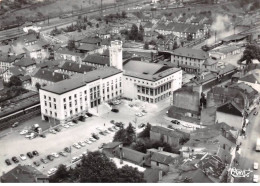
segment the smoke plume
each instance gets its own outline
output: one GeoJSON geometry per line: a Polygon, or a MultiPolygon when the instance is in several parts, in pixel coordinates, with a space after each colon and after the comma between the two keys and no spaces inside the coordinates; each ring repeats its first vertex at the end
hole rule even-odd
{"type": "Polygon", "coordinates": [[[226,14],[225,16],[218,14],[215,19],[211,27],[212,35],[207,41],[208,46],[209,45],[215,43],[215,38],[217,43],[218,41],[218,40],[229,36],[233,34],[232,23],[229,17],[226,14]]]}

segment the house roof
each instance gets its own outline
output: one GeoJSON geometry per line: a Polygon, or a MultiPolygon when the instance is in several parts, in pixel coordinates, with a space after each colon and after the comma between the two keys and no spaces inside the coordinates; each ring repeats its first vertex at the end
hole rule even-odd
{"type": "Polygon", "coordinates": [[[73,56],[77,56],[81,57],[81,54],[79,53],[77,53],[73,51],[71,51],[66,48],[61,48],[57,50],[56,53],[65,54],[72,55],[73,56]]]}
{"type": "Polygon", "coordinates": [[[183,134],[179,132],[163,127],[159,126],[152,126],[151,131],[154,132],[159,133],[163,135],[166,135],[172,137],[179,138],[183,137],[183,134]]]}
{"type": "Polygon", "coordinates": [[[251,74],[245,76],[239,79],[241,81],[252,83],[256,83],[256,81],[259,85],[260,83],[260,71],[259,69],[255,69],[257,70],[251,71],[251,74]]]}
{"type": "Polygon", "coordinates": [[[34,65],[36,65],[36,61],[30,58],[22,58],[21,60],[13,64],[16,66],[24,67],[28,67],[34,65]]]}
{"type": "Polygon", "coordinates": [[[85,64],[79,64],[72,61],[66,61],[60,68],[60,69],[74,72],[81,73],[85,73],[93,70],[94,69],[93,66],[83,65],[85,64]]]}
{"type": "Polygon", "coordinates": [[[105,65],[109,66],[110,65],[110,61],[109,57],[102,56],[99,54],[92,54],[94,55],[89,55],[85,57],[82,61],[88,63],[98,64],[102,65],[106,66],[105,65]]]}
{"type": "Polygon", "coordinates": [[[10,70],[9,71],[11,74],[16,76],[23,75],[27,72],[19,67],[13,66],[15,67],[10,67],[10,68],[6,70],[6,71],[10,70]]]}
{"type": "Polygon", "coordinates": [[[43,69],[39,69],[32,77],[36,78],[41,79],[55,83],[63,80],[69,78],[69,76],[65,74],[59,73],[49,70],[43,69]]]}
{"type": "Polygon", "coordinates": [[[155,161],[165,165],[167,165],[171,164],[174,160],[174,159],[173,157],[162,154],[159,152],[153,152],[151,159],[151,161],[155,161]]]}
{"type": "Polygon", "coordinates": [[[197,170],[193,170],[186,172],[182,173],[182,177],[185,179],[186,178],[191,179],[192,183],[213,183],[213,181],[209,179],[201,169],[195,169],[197,170]]]}
{"type": "Polygon", "coordinates": [[[49,178],[33,167],[28,165],[20,165],[20,164],[8,172],[2,175],[1,180],[1,182],[6,183],[31,183],[36,182],[36,178],[40,178],[47,179],[49,178]]]}
{"type": "Polygon", "coordinates": [[[26,81],[31,80],[31,76],[27,75],[23,76],[21,76],[20,79],[22,82],[26,81]]]}
{"type": "Polygon", "coordinates": [[[215,64],[219,62],[218,61],[211,58],[209,58],[202,64],[205,65],[210,66],[215,64]]]}
{"type": "Polygon", "coordinates": [[[232,102],[228,102],[222,105],[217,108],[217,112],[220,112],[232,115],[243,117],[243,113],[242,109],[239,108],[235,102],[231,101],[232,102]]]}
{"type": "Polygon", "coordinates": [[[117,74],[121,73],[123,72],[113,67],[105,67],[99,69],[88,72],[85,74],[78,74],[74,76],[70,79],[68,79],[58,82],[53,85],[46,86],[41,88],[41,89],[57,94],[62,94],[73,90],[84,86],[88,83],[95,81],[101,78],[104,79],[117,74]]]}
{"type": "MultiPolygon", "coordinates": [[[[140,165],[144,163],[145,162],[145,158],[149,156],[148,155],[144,153],[137,151],[131,149],[126,147],[122,147],[122,155],[123,159],[134,163],[138,165],[140,165]]],[[[117,155],[120,156],[120,149],[118,148],[116,152],[117,155]]]]}
{"type": "Polygon", "coordinates": [[[95,44],[102,42],[100,41],[102,41],[101,38],[97,37],[86,37],[84,38],[78,42],[82,43],[95,44]]]}
{"type": "Polygon", "coordinates": [[[151,28],[155,25],[149,21],[147,22],[146,23],[143,27],[144,28],[151,28]]]}
{"type": "Polygon", "coordinates": [[[171,52],[174,55],[179,56],[192,58],[204,60],[209,58],[209,54],[206,52],[202,50],[198,49],[186,48],[182,47],[180,48],[179,48],[171,52]]]}
{"type": "Polygon", "coordinates": [[[121,142],[112,142],[105,144],[103,147],[103,149],[111,149],[112,147],[112,149],[119,146],[119,145],[123,143],[121,142]]]}
{"type": "Polygon", "coordinates": [[[8,56],[7,54],[0,54],[0,62],[5,62],[9,63],[16,62],[14,61],[22,58],[24,57],[21,55],[15,56],[17,55],[12,55],[8,56]]]}
{"type": "Polygon", "coordinates": [[[91,51],[95,50],[99,48],[97,45],[93,44],[90,44],[87,43],[83,44],[76,49],[86,51],[91,51]]]}
{"type": "Polygon", "coordinates": [[[155,183],[159,181],[159,175],[161,170],[160,169],[156,169],[152,168],[154,169],[146,169],[144,172],[144,179],[145,179],[147,183],[155,183]]]}
{"type": "Polygon", "coordinates": [[[156,81],[176,72],[180,71],[180,69],[176,68],[165,66],[161,64],[149,63],[141,61],[130,60],[126,62],[125,62],[123,66],[124,71],[125,70],[124,74],[128,76],[134,77],[151,81],[156,81]]]}

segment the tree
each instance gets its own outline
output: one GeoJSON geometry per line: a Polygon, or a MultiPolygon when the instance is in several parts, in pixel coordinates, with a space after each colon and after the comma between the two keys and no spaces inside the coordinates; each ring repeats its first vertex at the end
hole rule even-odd
{"type": "Polygon", "coordinates": [[[71,51],[75,49],[76,48],[75,43],[75,41],[73,40],[69,40],[68,43],[67,48],[71,51]]]}
{"type": "Polygon", "coordinates": [[[125,11],[122,11],[122,18],[127,18],[127,16],[125,15],[127,15],[125,11]]]}
{"type": "Polygon", "coordinates": [[[136,143],[133,144],[132,148],[137,151],[144,153],[146,153],[147,149],[147,145],[144,139],[139,138],[136,142],[136,143]]]}
{"type": "Polygon", "coordinates": [[[157,39],[164,39],[165,37],[161,34],[160,33],[157,37],[157,39]]]}
{"type": "Polygon", "coordinates": [[[97,22],[96,27],[97,28],[99,28],[99,24],[97,22]]]}
{"type": "Polygon", "coordinates": [[[56,173],[54,175],[50,177],[49,181],[52,183],[56,183],[66,180],[69,176],[70,178],[70,172],[68,171],[67,170],[66,166],[62,164],[60,165],[59,166],[56,173]]]}
{"type": "Polygon", "coordinates": [[[173,46],[172,50],[174,50],[178,48],[178,45],[176,41],[175,40],[173,46]]]}
{"type": "Polygon", "coordinates": [[[123,166],[120,170],[119,168],[118,182],[123,183],[141,183],[146,182],[143,177],[144,177],[144,174],[138,171],[137,168],[134,168],[127,165],[123,166]]]}
{"type": "Polygon", "coordinates": [[[10,83],[10,86],[21,86],[22,84],[22,82],[18,76],[11,76],[9,83],[10,83]]]}
{"type": "Polygon", "coordinates": [[[126,129],[126,133],[125,138],[123,142],[125,145],[129,145],[136,140],[136,133],[134,128],[130,122],[128,126],[126,129]]]}
{"type": "Polygon", "coordinates": [[[150,136],[151,124],[147,123],[147,124],[144,130],[140,133],[138,137],[141,138],[150,138],[150,136]]]}
{"type": "Polygon", "coordinates": [[[138,26],[137,28],[136,24],[133,24],[129,34],[129,39],[132,40],[137,40],[138,34],[138,26]]]}
{"type": "Polygon", "coordinates": [[[156,45],[156,42],[153,40],[152,40],[148,43],[151,45],[156,45]]]}
{"type": "Polygon", "coordinates": [[[144,48],[145,49],[149,49],[149,45],[148,42],[145,42],[143,49],[144,48]]]}
{"type": "Polygon", "coordinates": [[[252,63],[253,58],[254,59],[256,59],[260,60],[260,47],[256,45],[250,44],[252,45],[247,45],[243,53],[243,55],[239,61],[238,62],[240,63],[244,61],[246,61],[246,63],[247,65],[251,63],[252,63]]]}
{"type": "Polygon", "coordinates": [[[124,128],[120,128],[115,134],[113,140],[115,143],[116,141],[123,142],[124,141],[125,133],[125,129],[124,128]]]}
{"type": "Polygon", "coordinates": [[[86,156],[83,157],[81,166],[76,169],[80,170],[77,172],[79,173],[78,177],[80,182],[90,182],[94,183],[97,182],[102,183],[106,183],[117,182],[117,172],[118,174],[117,168],[114,162],[107,158],[104,154],[97,151],[93,152],[91,152],[85,157],[86,156]]]}
{"type": "Polygon", "coordinates": [[[188,41],[192,41],[193,39],[193,38],[191,34],[188,34],[187,39],[188,41]]]}
{"type": "Polygon", "coordinates": [[[36,88],[39,92],[39,90],[41,87],[41,85],[37,82],[35,85],[36,88]]]}

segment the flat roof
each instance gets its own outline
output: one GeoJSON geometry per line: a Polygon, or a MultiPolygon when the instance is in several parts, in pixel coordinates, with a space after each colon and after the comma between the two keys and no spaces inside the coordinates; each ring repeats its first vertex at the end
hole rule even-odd
{"type": "Polygon", "coordinates": [[[180,71],[182,69],[166,66],[161,64],[144,62],[142,61],[130,60],[125,63],[124,64],[123,69],[125,70],[124,75],[138,78],[151,81],[156,81],[165,77],[176,72],[180,71]]]}
{"type": "Polygon", "coordinates": [[[52,85],[47,86],[40,88],[43,90],[57,94],[62,94],[73,90],[84,86],[88,83],[92,82],[99,79],[103,79],[117,74],[122,73],[122,71],[117,69],[113,67],[105,67],[99,69],[88,72],[85,74],[78,74],[74,76],[70,79],[67,79],[56,83],[52,85]]]}

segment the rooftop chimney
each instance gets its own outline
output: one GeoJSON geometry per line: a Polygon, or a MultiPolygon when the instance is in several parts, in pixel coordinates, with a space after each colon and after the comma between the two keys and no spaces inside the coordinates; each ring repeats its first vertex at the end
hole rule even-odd
{"type": "Polygon", "coordinates": [[[55,73],[55,72],[53,72],[52,74],[54,77],[55,73]]]}

